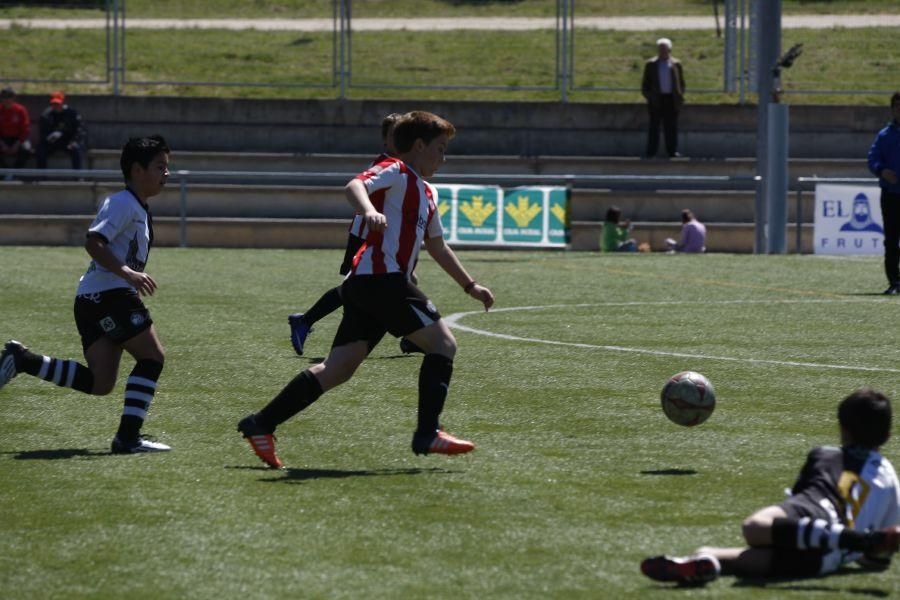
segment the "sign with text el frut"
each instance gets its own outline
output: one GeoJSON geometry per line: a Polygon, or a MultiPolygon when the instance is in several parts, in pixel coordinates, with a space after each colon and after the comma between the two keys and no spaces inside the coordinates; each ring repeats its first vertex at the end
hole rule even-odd
{"type": "Polygon", "coordinates": [[[883,242],[884,238],[883,223],[880,207],[880,189],[876,187],[866,187],[845,185],[818,184],[815,193],[814,254],[834,254],[879,255],[883,253],[883,242]]]}
{"type": "Polygon", "coordinates": [[[521,187],[504,190],[496,186],[450,185],[437,185],[439,197],[438,206],[447,243],[489,245],[550,247],[565,247],[568,240],[568,212],[569,190],[563,187],[521,187]]]}

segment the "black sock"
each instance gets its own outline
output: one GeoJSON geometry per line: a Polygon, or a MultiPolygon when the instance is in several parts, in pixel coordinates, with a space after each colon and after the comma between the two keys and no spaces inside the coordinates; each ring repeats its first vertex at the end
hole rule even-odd
{"type": "Polygon", "coordinates": [[[72,360],[65,360],[39,355],[27,350],[21,356],[21,371],[47,381],[52,382],[61,387],[66,387],[88,394],[92,393],[94,380],[93,374],[87,367],[72,360]]]}
{"type": "Polygon", "coordinates": [[[324,293],[320,299],[303,315],[303,319],[307,324],[311,325],[333,312],[343,305],[340,293],[340,285],[324,293]]]}
{"type": "Polygon", "coordinates": [[[416,433],[420,435],[431,435],[439,429],[439,417],[443,409],[448,392],[453,369],[453,360],[438,354],[426,354],[420,367],[419,381],[418,420],[416,433]]]}
{"type": "Polygon", "coordinates": [[[157,383],[163,369],[163,364],[153,360],[143,359],[138,361],[130,374],[126,383],[124,405],[117,436],[119,440],[129,442],[137,439],[141,428],[145,420],[157,387],[157,383]]]}
{"type": "Polygon", "coordinates": [[[313,403],[324,393],[321,386],[315,376],[307,370],[299,374],[265,407],[255,415],[257,424],[267,430],[274,431],[276,427],[313,403]]]}

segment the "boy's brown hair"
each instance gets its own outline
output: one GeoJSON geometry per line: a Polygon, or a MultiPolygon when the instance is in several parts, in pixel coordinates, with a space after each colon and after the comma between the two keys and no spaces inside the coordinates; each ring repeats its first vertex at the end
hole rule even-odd
{"type": "Polygon", "coordinates": [[[439,136],[445,134],[451,139],[455,134],[455,128],[450,122],[435,114],[424,111],[413,111],[404,115],[395,125],[393,134],[395,146],[399,152],[404,153],[411,150],[415,141],[421,138],[426,145],[439,136]]]}
{"type": "Polygon", "coordinates": [[[382,119],[381,128],[381,134],[382,140],[386,140],[389,131],[391,127],[395,125],[403,116],[399,113],[390,113],[382,119]]]}

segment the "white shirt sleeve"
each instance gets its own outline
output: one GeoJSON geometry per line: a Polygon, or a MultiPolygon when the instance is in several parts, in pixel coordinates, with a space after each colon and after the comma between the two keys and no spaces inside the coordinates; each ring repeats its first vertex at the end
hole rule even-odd
{"type": "Polygon", "coordinates": [[[398,184],[401,180],[402,175],[398,163],[394,163],[383,169],[377,166],[370,169],[357,176],[357,177],[363,181],[367,191],[370,195],[376,191],[392,187],[398,184]]]}
{"type": "Polygon", "coordinates": [[[89,234],[98,234],[104,238],[107,242],[111,242],[131,221],[131,213],[127,202],[112,202],[112,197],[107,197],[104,201],[94,221],[89,229],[89,234]]]}

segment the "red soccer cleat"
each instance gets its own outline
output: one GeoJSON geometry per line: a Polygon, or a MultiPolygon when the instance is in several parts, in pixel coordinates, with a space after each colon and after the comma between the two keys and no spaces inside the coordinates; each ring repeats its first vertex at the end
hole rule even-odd
{"type": "Polygon", "coordinates": [[[676,582],[680,585],[703,585],[717,578],[720,571],[720,566],[718,560],[711,556],[701,555],[692,557],[680,557],[658,556],[645,559],[641,564],[641,570],[644,575],[656,581],[665,582],[676,582]]]}
{"type": "Polygon", "coordinates": [[[238,431],[242,433],[250,445],[256,455],[265,463],[272,468],[279,469],[283,468],[283,464],[276,454],[275,447],[275,436],[270,432],[265,431],[257,424],[253,415],[249,415],[240,421],[238,425],[238,431]]]}
{"type": "Polygon", "coordinates": [[[433,453],[438,454],[452,455],[465,454],[475,449],[475,444],[469,441],[456,438],[443,430],[438,430],[436,434],[430,441],[424,440],[424,444],[420,436],[416,435],[413,440],[413,451],[417,454],[429,454],[433,453]]]}

